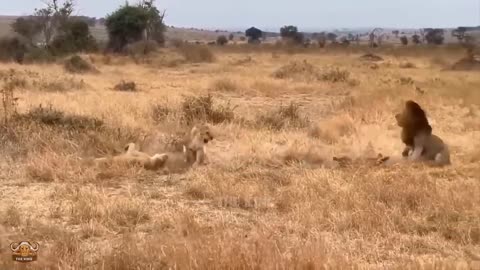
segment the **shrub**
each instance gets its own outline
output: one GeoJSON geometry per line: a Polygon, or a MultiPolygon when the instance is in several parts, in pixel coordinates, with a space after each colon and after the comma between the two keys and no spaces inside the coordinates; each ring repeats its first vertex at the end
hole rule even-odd
{"type": "Polygon", "coordinates": [[[5,61],[11,61],[13,60],[19,63],[22,63],[24,59],[25,54],[27,51],[27,45],[25,41],[20,38],[16,37],[10,38],[6,37],[8,38],[4,38],[0,39],[0,60],[5,61]]]}
{"type": "Polygon", "coordinates": [[[350,72],[346,70],[343,70],[338,68],[334,68],[326,71],[321,74],[320,79],[324,81],[334,82],[348,82],[350,77],[350,72]]]}
{"type": "Polygon", "coordinates": [[[74,55],[65,61],[64,67],[68,72],[75,73],[82,73],[93,72],[98,71],[92,65],[78,55],[74,55]]]}
{"type": "Polygon", "coordinates": [[[217,45],[223,46],[224,45],[228,43],[228,39],[223,35],[219,36],[218,36],[216,41],[217,45]]]}
{"type": "Polygon", "coordinates": [[[15,70],[10,70],[8,75],[3,78],[3,84],[0,89],[1,99],[1,109],[3,120],[5,125],[7,125],[11,117],[16,114],[17,103],[17,99],[14,92],[16,87],[15,80],[15,70]]]}
{"type": "Polygon", "coordinates": [[[148,41],[143,40],[127,45],[126,50],[126,51],[131,57],[135,58],[145,56],[157,51],[158,47],[158,43],[154,41],[148,41]]]}
{"type": "Polygon", "coordinates": [[[103,126],[103,121],[99,119],[79,115],[67,114],[50,106],[47,108],[40,106],[30,109],[27,113],[16,116],[16,120],[24,120],[31,121],[39,123],[46,125],[54,126],[58,126],[71,129],[91,129],[95,130],[103,126]]]}
{"type": "Polygon", "coordinates": [[[217,91],[234,92],[233,91],[237,90],[238,86],[237,85],[233,80],[227,78],[224,78],[216,80],[212,83],[212,89],[213,89],[217,91]]]}
{"type": "Polygon", "coordinates": [[[255,121],[256,126],[260,128],[266,128],[270,129],[279,130],[284,129],[289,127],[296,128],[302,128],[308,126],[309,122],[308,118],[301,116],[300,112],[300,108],[298,104],[292,103],[287,106],[280,106],[278,109],[270,111],[264,114],[258,115],[255,121]]]}
{"type": "Polygon", "coordinates": [[[289,25],[291,26],[285,26],[280,29],[280,34],[282,38],[290,41],[296,44],[302,44],[304,40],[304,35],[298,31],[297,27],[295,26],[289,25]]]}
{"type": "Polygon", "coordinates": [[[306,61],[301,62],[297,61],[293,61],[275,71],[272,76],[279,79],[288,79],[286,78],[294,79],[313,80],[317,80],[319,75],[316,67],[306,61]]]}
{"type": "Polygon", "coordinates": [[[440,45],[443,44],[444,40],[444,30],[442,29],[425,29],[426,34],[425,37],[426,40],[428,44],[440,45]]]}
{"type": "Polygon", "coordinates": [[[157,104],[155,105],[153,105],[151,111],[151,116],[153,120],[157,123],[164,121],[167,117],[173,113],[171,109],[168,107],[163,105],[157,104]]]}
{"type": "Polygon", "coordinates": [[[404,62],[400,63],[399,67],[402,68],[408,69],[415,68],[416,68],[416,65],[414,63],[410,62],[404,62]]]}
{"type": "Polygon", "coordinates": [[[132,6],[126,5],[121,7],[106,18],[106,25],[109,36],[109,43],[108,48],[113,50],[115,52],[122,52],[126,45],[130,43],[139,41],[144,38],[144,33],[146,33],[145,39],[152,40],[163,45],[164,41],[164,33],[166,28],[163,22],[164,14],[160,14],[159,10],[148,1],[144,1],[143,3],[136,6],[132,6]]]}
{"type": "Polygon", "coordinates": [[[403,46],[404,44],[405,46],[408,45],[408,38],[406,36],[402,36],[400,39],[400,40],[403,46]]]}
{"type": "Polygon", "coordinates": [[[62,55],[70,53],[83,52],[89,52],[94,51],[98,48],[95,40],[90,33],[89,26],[85,21],[75,20],[66,22],[60,29],[60,34],[55,37],[50,46],[50,50],[57,55],[62,55]]]}
{"type": "Polygon", "coordinates": [[[22,36],[27,39],[30,43],[33,43],[33,38],[40,32],[41,28],[41,24],[38,23],[34,17],[30,17],[24,18],[25,17],[20,17],[15,20],[15,22],[11,24],[11,27],[14,32],[22,36]]]}
{"type": "Polygon", "coordinates": [[[55,61],[56,59],[55,57],[48,49],[44,48],[31,48],[25,55],[25,60],[23,60],[27,63],[50,63],[55,61]]]}
{"type": "Polygon", "coordinates": [[[138,41],[143,38],[143,33],[147,27],[148,19],[148,15],[145,9],[139,6],[130,6],[126,5],[121,7],[106,18],[106,25],[109,36],[109,43],[108,47],[115,52],[121,52],[128,43],[138,41]]]}
{"type": "Polygon", "coordinates": [[[421,43],[420,36],[416,34],[412,36],[412,43],[416,44],[416,45],[421,43]]]}
{"type": "Polygon", "coordinates": [[[232,108],[229,103],[228,105],[215,107],[213,98],[210,94],[206,96],[195,97],[195,96],[186,97],[182,105],[183,119],[186,123],[190,124],[196,121],[206,121],[214,123],[231,122],[234,118],[234,108],[232,108]]]}
{"type": "Polygon", "coordinates": [[[207,62],[214,62],[215,60],[214,54],[211,51],[208,47],[201,45],[197,45],[185,44],[178,48],[178,49],[180,53],[185,59],[186,61],[194,63],[207,62]]]}
{"type": "Polygon", "coordinates": [[[176,38],[172,38],[174,39],[170,39],[170,44],[175,48],[179,48],[184,45],[184,41],[182,39],[176,38]]]}

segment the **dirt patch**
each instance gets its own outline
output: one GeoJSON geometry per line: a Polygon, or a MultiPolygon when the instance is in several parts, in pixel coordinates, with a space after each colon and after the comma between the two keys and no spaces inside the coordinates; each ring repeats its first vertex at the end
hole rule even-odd
{"type": "Polygon", "coordinates": [[[369,53],[364,55],[363,54],[360,58],[361,60],[368,61],[377,62],[385,60],[383,58],[379,56],[374,54],[369,53]]]}

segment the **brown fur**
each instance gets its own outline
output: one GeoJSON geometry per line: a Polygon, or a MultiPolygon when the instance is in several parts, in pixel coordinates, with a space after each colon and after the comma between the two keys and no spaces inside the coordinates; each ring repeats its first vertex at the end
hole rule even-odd
{"type": "Polygon", "coordinates": [[[432,134],[432,129],[429,123],[425,112],[418,104],[410,100],[405,103],[405,107],[403,112],[395,115],[395,117],[399,126],[402,127],[401,137],[402,141],[406,146],[403,152],[402,151],[402,156],[407,157],[414,147],[414,138],[421,133],[427,134],[428,135],[432,134]]]}
{"type": "Polygon", "coordinates": [[[420,105],[413,101],[410,100],[405,103],[405,108],[403,112],[395,116],[398,125],[402,128],[401,137],[402,141],[406,146],[402,153],[402,156],[406,157],[410,160],[415,161],[421,160],[426,161],[434,161],[434,165],[443,165],[450,164],[450,156],[448,148],[438,136],[432,134],[432,128],[429,123],[425,112],[420,105]]]}

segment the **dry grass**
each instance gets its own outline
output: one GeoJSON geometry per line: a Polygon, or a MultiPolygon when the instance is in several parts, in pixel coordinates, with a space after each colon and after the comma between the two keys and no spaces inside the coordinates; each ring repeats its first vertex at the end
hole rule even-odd
{"type": "Polygon", "coordinates": [[[115,85],[113,89],[117,91],[120,91],[133,92],[137,91],[137,86],[135,82],[131,81],[122,81],[115,85]]]}
{"type": "Polygon", "coordinates": [[[64,64],[64,67],[67,72],[72,73],[85,73],[94,72],[92,73],[98,72],[98,70],[88,62],[79,56],[78,55],[74,55],[66,60],[64,64]]]}
{"type": "Polygon", "coordinates": [[[234,81],[230,79],[226,78],[222,78],[214,81],[211,86],[212,90],[223,92],[235,92],[239,88],[237,83],[234,81]]]}
{"type": "Polygon", "coordinates": [[[207,63],[214,62],[215,60],[215,56],[211,50],[207,47],[202,45],[183,44],[182,46],[178,47],[179,53],[184,57],[187,62],[196,63],[201,63],[205,62],[207,63]]]}
{"type": "Polygon", "coordinates": [[[15,269],[8,243],[21,240],[39,241],[41,246],[39,261],[30,266],[39,269],[396,269],[479,269],[480,248],[480,175],[478,140],[480,129],[480,78],[475,71],[451,72],[431,63],[436,58],[448,62],[459,59],[455,49],[399,48],[378,49],[384,61],[374,70],[358,59],[366,50],[350,48],[303,49],[288,55],[267,46],[236,48],[232,45],[223,48],[195,46],[186,48],[184,44],[175,49],[149,55],[138,65],[127,57],[88,55],[102,75],[79,73],[71,77],[60,64],[25,65],[5,64],[0,70],[2,97],[0,139],[0,269],[15,269]],[[155,134],[159,144],[198,121],[211,123],[215,136],[207,150],[209,164],[182,174],[165,175],[136,168],[97,168],[90,163],[91,158],[119,153],[127,142],[142,142],[147,135],[155,134]],[[332,166],[332,156],[346,155],[354,159],[379,154],[398,156],[403,148],[394,115],[407,99],[414,99],[425,108],[435,133],[451,145],[453,166],[443,168],[401,164],[390,167],[376,167],[359,162],[347,167],[332,166]],[[126,93],[110,90],[128,76],[143,90],[126,93]],[[186,60],[168,68],[158,68],[177,56],[179,51],[186,60]],[[415,63],[415,68],[400,68],[392,57],[398,57],[405,63],[415,63]],[[426,90],[420,95],[415,87],[426,90]]]}

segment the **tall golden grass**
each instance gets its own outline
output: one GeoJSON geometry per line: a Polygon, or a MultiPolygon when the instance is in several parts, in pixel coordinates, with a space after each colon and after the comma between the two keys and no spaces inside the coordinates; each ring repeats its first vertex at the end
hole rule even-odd
{"type": "Polygon", "coordinates": [[[376,52],[384,58],[375,69],[359,57],[366,52],[323,49],[276,54],[221,48],[211,48],[205,64],[191,58],[164,69],[151,64],[174,52],[165,49],[139,65],[129,58],[85,56],[100,73],[67,74],[61,64],[31,65],[1,64],[0,74],[6,81],[1,87],[5,100],[15,101],[2,108],[0,138],[0,269],[16,269],[21,267],[10,259],[9,242],[27,240],[40,242],[39,260],[25,267],[32,269],[478,269],[480,265],[480,168],[479,164],[480,112],[480,76],[473,71],[452,72],[431,63],[434,57],[453,63],[458,56],[447,49],[408,51],[403,48],[376,52]],[[119,153],[127,142],[142,143],[148,136],[155,135],[160,145],[200,120],[211,123],[215,139],[208,148],[209,164],[180,175],[164,175],[135,168],[96,168],[88,162],[91,158],[119,153]],[[364,164],[344,168],[332,166],[332,157],[339,155],[354,157],[385,155],[398,156],[403,148],[394,117],[407,99],[414,99],[425,108],[435,133],[450,145],[453,165],[445,168],[431,168],[421,165],[401,164],[390,167],[374,167],[364,164]],[[330,75],[346,80],[299,80],[317,70],[339,70],[346,73],[330,75]],[[294,61],[301,64],[305,59],[312,68],[296,70],[295,76],[271,76],[294,61]],[[115,91],[114,86],[123,81],[134,81],[140,90],[135,92],[115,91]],[[410,78],[408,85],[401,82],[402,78],[410,78]]]}

